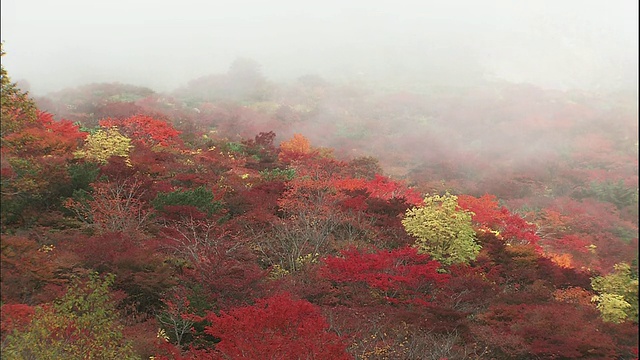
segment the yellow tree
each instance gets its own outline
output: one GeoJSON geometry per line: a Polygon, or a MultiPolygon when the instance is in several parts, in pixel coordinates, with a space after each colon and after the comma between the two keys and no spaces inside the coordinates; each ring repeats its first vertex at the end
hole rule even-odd
{"type": "Polygon", "coordinates": [[[90,161],[97,162],[105,164],[111,156],[117,156],[129,159],[129,152],[132,147],[130,139],[119,133],[117,126],[105,129],[101,129],[90,135],[85,140],[84,147],[73,154],[78,158],[83,158],[90,161]]]}
{"type": "Polygon", "coordinates": [[[457,196],[447,193],[443,196],[435,195],[425,197],[422,205],[408,209],[402,223],[407,233],[417,238],[415,245],[421,253],[427,253],[444,265],[466,262],[475,259],[481,248],[475,241],[475,233],[471,223],[472,213],[458,208],[457,196]]]}
{"type": "Polygon", "coordinates": [[[638,320],[638,279],[632,275],[631,267],[625,263],[619,263],[614,266],[614,272],[604,277],[600,276],[595,277],[591,281],[592,288],[600,294],[592,298],[605,321],[618,323],[628,319],[637,322],[638,320]]]}

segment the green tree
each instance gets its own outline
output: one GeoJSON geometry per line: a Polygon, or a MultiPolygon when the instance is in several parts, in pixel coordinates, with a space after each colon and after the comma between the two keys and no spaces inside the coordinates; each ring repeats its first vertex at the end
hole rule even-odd
{"type": "Polygon", "coordinates": [[[152,204],[156,210],[161,211],[165,210],[165,207],[174,206],[190,206],[195,208],[199,211],[208,215],[211,215],[221,210],[222,206],[220,202],[215,200],[215,196],[212,191],[203,186],[201,186],[191,190],[178,190],[168,193],[159,193],[156,198],[152,202],[152,204]]]}
{"type": "Polygon", "coordinates": [[[95,273],[90,275],[89,281],[83,284],[79,281],[72,282],[66,294],[51,306],[46,305],[37,307],[29,327],[24,330],[16,330],[7,337],[2,348],[2,359],[41,359],[45,360],[66,359],[138,359],[133,350],[132,344],[124,339],[122,333],[123,327],[116,323],[117,315],[110,296],[109,287],[113,284],[114,275],[107,275],[103,280],[95,273]]]}
{"type": "Polygon", "coordinates": [[[602,318],[606,321],[618,323],[628,319],[633,321],[638,322],[638,287],[639,283],[637,278],[632,273],[630,265],[625,263],[615,264],[613,273],[603,277],[599,275],[591,280],[592,288],[600,294],[595,296],[591,300],[597,304],[598,311],[600,310],[602,318]]]}
{"type": "Polygon", "coordinates": [[[466,262],[475,259],[481,247],[475,240],[475,233],[471,223],[472,213],[458,208],[457,196],[447,193],[443,196],[435,195],[425,197],[423,205],[408,209],[402,223],[407,233],[417,238],[415,245],[421,253],[427,253],[444,265],[466,262]]]}

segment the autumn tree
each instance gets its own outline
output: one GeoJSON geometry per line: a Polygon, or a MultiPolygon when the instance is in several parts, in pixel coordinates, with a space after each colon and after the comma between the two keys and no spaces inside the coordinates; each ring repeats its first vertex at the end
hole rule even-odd
{"type": "Polygon", "coordinates": [[[626,320],[638,322],[638,282],[637,275],[633,276],[630,266],[625,263],[619,263],[614,266],[614,272],[605,276],[598,276],[592,279],[591,284],[594,290],[600,294],[593,297],[592,301],[596,303],[597,307],[605,321],[617,323],[626,320]]]}
{"type": "Polygon", "coordinates": [[[485,313],[478,315],[478,326],[474,328],[476,339],[489,347],[498,358],[519,358],[529,356],[553,359],[617,359],[619,354],[613,338],[602,331],[602,323],[595,317],[593,309],[577,307],[573,304],[546,301],[540,304],[510,304],[494,303],[485,313]]]}
{"type": "MultiPolygon", "coordinates": [[[[1,127],[0,134],[2,138],[6,135],[19,130],[24,126],[28,124],[36,121],[36,107],[34,102],[29,96],[27,92],[23,92],[17,87],[16,83],[12,83],[4,66],[0,66],[0,72],[1,90],[0,94],[1,106],[1,127]]],[[[5,55],[4,49],[2,49],[3,43],[0,46],[0,57],[5,55]]]]}
{"type": "Polygon", "coordinates": [[[270,86],[260,69],[260,64],[254,60],[249,58],[238,58],[233,61],[228,70],[226,76],[225,96],[238,100],[251,100],[256,101],[268,99],[270,91],[270,86]]]}
{"type": "Polygon", "coordinates": [[[27,329],[35,312],[35,308],[32,306],[24,304],[9,304],[5,303],[0,306],[0,343],[4,343],[5,337],[15,331],[23,331],[27,329]]]}
{"type": "Polygon", "coordinates": [[[59,208],[62,198],[70,195],[73,185],[70,178],[72,152],[81,144],[86,134],[80,131],[79,127],[66,120],[55,121],[51,114],[35,110],[35,120],[21,125],[2,137],[1,170],[2,204],[2,225],[31,223],[37,221],[37,217],[34,213],[46,209],[59,208]]]}
{"type": "Polygon", "coordinates": [[[285,141],[280,144],[280,150],[279,159],[282,161],[287,161],[298,160],[308,156],[312,153],[312,149],[309,140],[301,134],[296,134],[289,140],[285,141]]]}
{"type": "Polygon", "coordinates": [[[132,148],[131,139],[121,134],[115,126],[107,129],[100,129],[88,136],[85,140],[84,146],[73,154],[78,158],[83,158],[89,161],[97,162],[102,164],[106,163],[111,156],[116,156],[128,159],[130,150],[132,148]]]}
{"type": "Polygon", "coordinates": [[[492,231],[509,245],[522,245],[531,244],[536,245],[540,239],[538,235],[538,229],[535,224],[527,222],[519,215],[511,212],[505,207],[499,206],[497,198],[492,195],[486,194],[481,197],[475,197],[467,195],[462,195],[458,196],[458,204],[460,208],[468,211],[472,214],[472,221],[480,231],[492,231]]]}
{"type": "Polygon", "coordinates": [[[95,182],[91,184],[93,190],[90,194],[85,191],[76,193],[76,197],[67,199],[65,206],[76,214],[79,220],[95,227],[102,232],[119,232],[142,231],[149,222],[152,212],[141,198],[146,192],[144,181],[134,176],[117,181],[103,182],[95,182]]]}
{"type": "Polygon", "coordinates": [[[127,296],[120,304],[129,307],[131,311],[141,315],[149,315],[162,306],[161,298],[164,292],[175,285],[174,268],[164,255],[158,250],[159,244],[155,241],[148,239],[142,239],[133,231],[126,232],[106,232],[99,235],[67,242],[64,246],[73,250],[78,257],[82,266],[100,273],[110,273],[116,275],[112,285],[114,289],[124,291],[127,296]]]}
{"type": "Polygon", "coordinates": [[[206,328],[206,332],[221,340],[216,345],[216,352],[228,359],[254,358],[273,359],[348,359],[349,357],[345,351],[346,346],[338,336],[329,330],[329,325],[317,307],[304,300],[296,300],[288,294],[279,294],[269,298],[257,300],[255,305],[236,308],[222,312],[218,315],[211,313],[206,317],[212,324],[206,328]]]}
{"type": "Polygon", "coordinates": [[[439,263],[430,259],[428,254],[419,254],[416,248],[407,247],[390,251],[381,250],[370,253],[362,252],[354,249],[344,250],[339,257],[328,257],[322,260],[323,266],[320,271],[321,275],[339,285],[346,295],[359,296],[366,294],[374,298],[378,298],[386,302],[394,304],[404,303],[419,305],[427,305],[434,289],[448,281],[450,275],[438,273],[439,263]]]}
{"type": "Polygon", "coordinates": [[[117,314],[114,307],[109,289],[113,281],[113,276],[108,276],[103,279],[94,274],[90,277],[88,282],[84,284],[78,281],[71,284],[66,294],[52,305],[45,305],[37,307],[28,328],[21,330],[17,329],[7,337],[2,347],[3,357],[18,359],[103,359],[107,358],[130,359],[138,358],[133,352],[131,344],[123,338],[122,327],[117,322],[117,314]]]}
{"type": "Polygon", "coordinates": [[[38,294],[42,292],[48,284],[54,284],[63,282],[56,275],[57,268],[54,260],[53,247],[44,247],[32,239],[23,236],[7,235],[3,234],[0,249],[0,266],[2,270],[0,278],[1,296],[2,303],[22,303],[34,305],[38,294]]]}
{"type": "Polygon", "coordinates": [[[254,231],[257,249],[271,265],[277,265],[289,271],[294,271],[298,268],[297,263],[299,258],[309,255],[313,256],[317,254],[324,255],[331,249],[331,243],[335,238],[335,231],[344,218],[337,205],[345,196],[336,189],[332,179],[341,166],[338,162],[328,159],[315,159],[304,166],[297,168],[295,177],[286,183],[286,189],[277,201],[278,209],[278,218],[274,219],[268,228],[254,231]]]}
{"type": "Polygon", "coordinates": [[[190,301],[184,287],[176,287],[165,296],[162,300],[166,307],[157,316],[158,321],[162,326],[163,330],[167,328],[168,336],[178,347],[183,345],[185,341],[190,337],[193,330],[194,325],[198,319],[191,312],[193,311],[190,306],[190,301]]]}
{"type": "Polygon", "coordinates": [[[446,265],[474,260],[481,247],[475,240],[475,233],[471,224],[471,213],[458,207],[457,196],[448,193],[443,196],[435,195],[425,197],[423,205],[407,210],[406,215],[402,222],[407,232],[417,238],[416,245],[421,252],[430,254],[435,259],[446,265]]]}
{"type": "Polygon", "coordinates": [[[225,231],[222,225],[225,216],[225,212],[220,201],[216,200],[213,192],[202,185],[189,190],[178,190],[171,192],[160,192],[151,203],[158,212],[157,222],[162,226],[161,233],[164,240],[163,244],[172,254],[180,256],[189,261],[196,261],[203,252],[216,246],[220,237],[224,236],[225,231]]]}
{"type": "Polygon", "coordinates": [[[180,132],[174,129],[173,126],[165,121],[154,118],[150,116],[142,115],[135,115],[124,119],[110,118],[104,119],[100,121],[100,126],[105,129],[116,128],[120,133],[136,142],[140,142],[149,146],[160,145],[160,146],[179,145],[179,136],[180,132]]]}

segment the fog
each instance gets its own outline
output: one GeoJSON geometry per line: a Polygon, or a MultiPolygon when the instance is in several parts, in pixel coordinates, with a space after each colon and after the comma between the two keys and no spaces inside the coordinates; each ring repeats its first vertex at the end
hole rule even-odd
{"type": "Polygon", "coordinates": [[[638,60],[638,3],[630,0],[596,1],[550,0],[522,2],[502,0],[474,1],[290,1],[208,1],[188,0],[176,2],[136,0],[89,1],[71,0],[2,0],[1,35],[6,53],[2,61],[13,80],[27,85],[35,96],[73,86],[98,82],[120,82],[149,87],[157,91],[170,91],[195,78],[214,73],[225,73],[235,58],[250,58],[261,64],[264,75],[272,81],[288,81],[306,74],[319,75],[333,81],[362,81],[378,86],[410,86],[416,83],[439,85],[463,86],[494,80],[531,83],[544,88],[613,90],[637,88],[638,60]]]}

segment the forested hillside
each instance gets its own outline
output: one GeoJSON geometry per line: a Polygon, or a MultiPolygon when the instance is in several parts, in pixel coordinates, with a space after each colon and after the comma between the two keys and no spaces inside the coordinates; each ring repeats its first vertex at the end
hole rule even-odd
{"type": "Polygon", "coordinates": [[[88,84],[33,99],[14,84],[2,68],[1,197],[1,352],[10,359],[638,359],[638,95],[551,91],[524,84],[496,83],[467,88],[373,89],[355,84],[336,84],[312,75],[283,85],[269,81],[252,61],[234,62],[228,72],[195,79],[170,94],[121,83],[88,84]]]}

